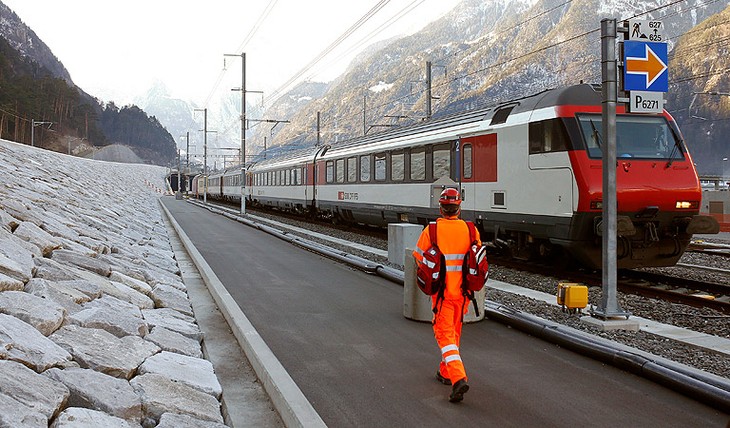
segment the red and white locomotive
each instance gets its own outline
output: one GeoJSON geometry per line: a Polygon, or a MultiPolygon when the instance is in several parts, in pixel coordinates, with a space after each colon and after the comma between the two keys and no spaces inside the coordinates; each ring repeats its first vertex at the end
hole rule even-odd
{"type": "MultiPolygon", "coordinates": [[[[336,144],[316,147],[283,157],[257,162],[248,169],[246,188],[247,203],[298,212],[309,212],[343,221],[379,225],[396,222],[426,223],[438,216],[438,196],[445,187],[458,187],[463,195],[462,216],[478,225],[482,236],[510,249],[515,256],[539,256],[561,248],[587,267],[601,268],[602,160],[600,133],[602,119],[600,87],[584,84],[548,91],[493,107],[435,119],[336,144]]],[[[674,119],[666,112],[655,115],[626,114],[622,106],[617,107],[617,161],[616,182],[619,223],[618,268],[675,265],[694,233],[716,233],[719,227],[712,217],[700,215],[701,188],[695,168],[674,119]]],[[[240,168],[210,176],[209,196],[240,200],[240,168]]]]}

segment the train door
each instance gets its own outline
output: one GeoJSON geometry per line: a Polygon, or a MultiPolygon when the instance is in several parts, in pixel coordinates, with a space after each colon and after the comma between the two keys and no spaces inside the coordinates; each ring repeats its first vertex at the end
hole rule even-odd
{"type": "Polygon", "coordinates": [[[480,188],[480,184],[487,182],[497,182],[497,134],[490,134],[486,135],[474,136],[461,138],[458,143],[459,148],[457,152],[459,161],[457,166],[458,170],[457,181],[461,182],[462,201],[462,212],[472,220],[476,217],[477,213],[486,209],[490,204],[490,195],[481,194],[486,190],[480,188]]]}

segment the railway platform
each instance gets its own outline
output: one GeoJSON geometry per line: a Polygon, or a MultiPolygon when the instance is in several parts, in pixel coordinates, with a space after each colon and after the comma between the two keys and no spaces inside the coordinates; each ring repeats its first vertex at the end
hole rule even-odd
{"type": "MultiPolygon", "coordinates": [[[[284,424],[351,426],[561,426],[565,425],[669,427],[689,426],[726,427],[729,415],[645,379],[517,331],[490,319],[465,326],[461,352],[469,374],[471,389],[461,404],[448,403],[449,389],[434,379],[439,357],[429,324],[410,321],[402,317],[402,288],[383,279],[357,271],[274,238],[262,232],[183,201],[163,197],[162,202],[179,229],[196,264],[206,282],[217,282],[220,287],[218,305],[222,313],[232,310],[228,322],[240,341],[254,343],[241,345],[275,405],[284,424]]],[[[213,361],[227,397],[224,379],[231,375],[219,362],[213,361]]],[[[232,395],[225,403],[229,409],[248,406],[232,395]]],[[[264,423],[265,427],[279,424],[275,419],[264,423]]],[[[270,412],[265,407],[256,412],[270,412]]]]}

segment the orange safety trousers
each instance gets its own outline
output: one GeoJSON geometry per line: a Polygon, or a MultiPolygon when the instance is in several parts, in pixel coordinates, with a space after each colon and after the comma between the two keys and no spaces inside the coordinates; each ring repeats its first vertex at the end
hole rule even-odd
{"type": "MultiPolygon", "coordinates": [[[[433,328],[435,337],[438,345],[441,351],[441,360],[439,368],[440,375],[445,378],[450,379],[453,384],[467,377],[464,365],[461,359],[459,348],[463,322],[463,317],[467,310],[466,299],[443,299],[438,302],[438,312],[434,315],[433,328]]],[[[434,295],[434,304],[436,299],[434,295]]]]}

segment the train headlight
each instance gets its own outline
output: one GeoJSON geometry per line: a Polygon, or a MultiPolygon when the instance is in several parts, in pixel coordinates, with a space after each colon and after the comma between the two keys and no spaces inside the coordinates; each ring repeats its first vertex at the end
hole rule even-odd
{"type": "Polygon", "coordinates": [[[699,201],[677,201],[676,204],[676,209],[699,209],[699,201]]]}
{"type": "Polygon", "coordinates": [[[590,209],[595,210],[602,210],[602,200],[594,200],[590,202],[590,209]]]}

